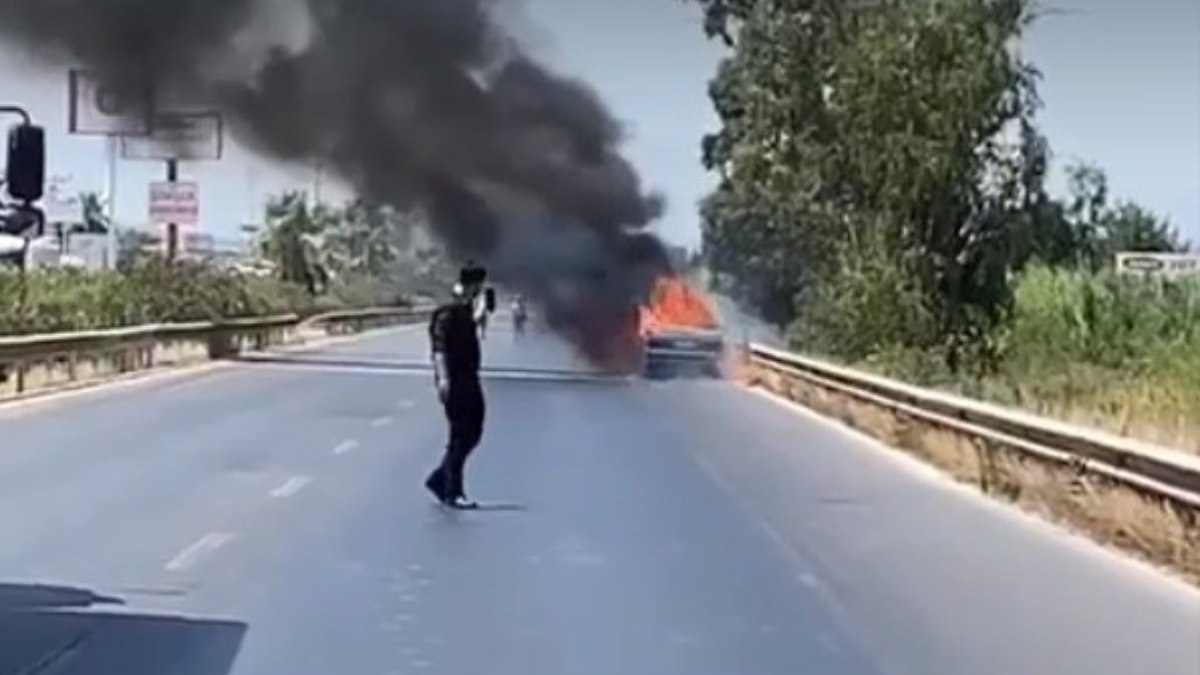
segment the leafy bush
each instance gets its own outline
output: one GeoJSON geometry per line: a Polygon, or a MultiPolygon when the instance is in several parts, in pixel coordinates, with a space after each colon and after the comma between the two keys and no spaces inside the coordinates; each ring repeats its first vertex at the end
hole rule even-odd
{"type": "Polygon", "coordinates": [[[1152,366],[1154,360],[1170,354],[1178,356],[1200,349],[1200,280],[1150,281],[1121,276],[1109,271],[1097,273],[1035,267],[1025,273],[1016,289],[1016,302],[1011,324],[1011,360],[1022,369],[1033,371],[1067,361],[1142,373],[1152,366]]]}
{"type": "Polygon", "coordinates": [[[33,271],[24,279],[12,272],[0,273],[0,334],[25,334],[106,328],[160,322],[210,321],[219,319],[269,315],[293,312],[306,315],[325,310],[360,305],[335,297],[313,298],[301,287],[273,279],[250,277],[198,263],[183,262],[170,266],[158,261],[151,261],[123,272],[93,273],[69,270],[33,271]]]}
{"type": "MultiPolygon", "coordinates": [[[[881,302],[870,304],[877,316],[856,308],[853,294],[841,301],[846,314],[844,330],[836,333],[850,342],[818,351],[861,367],[921,385],[937,387],[1172,446],[1200,451],[1200,327],[1200,279],[1147,281],[1118,275],[1111,271],[1092,272],[1032,266],[1016,278],[1011,319],[991,337],[1000,345],[1000,364],[985,375],[949,371],[939,351],[916,346],[881,343],[867,353],[860,350],[869,343],[852,341],[853,327],[887,326],[903,309],[881,302]]],[[[815,351],[820,342],[792,342],[802,351],[815,351]]]]}

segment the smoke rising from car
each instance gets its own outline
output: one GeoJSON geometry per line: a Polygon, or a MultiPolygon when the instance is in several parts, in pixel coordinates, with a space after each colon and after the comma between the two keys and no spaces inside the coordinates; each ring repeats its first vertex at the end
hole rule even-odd
{"type": "Polygon", "coordinates": [[[603,330],[605,313],[616,316],[649,293],[655,278],[669,267],[662,245],[646,229],[662,212],[662,200],[644,190],[635,168],[621,155],[622,127],[588,86],[552,72],[527,55],[497,20],[495,11],[505,0],[0,0],[0,38],[57,62],[83,64],[123,90],[136,91],[150,80],[173,107],[217,107],[242,145],[282,162],[321,162],[365,198],[405,208],[418,207],[427,211],[435,234],[456,257],[484,261],[496,280],[528,293],[582,346],[578,332],[603,330]],[[584,313],[592,316],[585,324],[574,319],[584,313]]]}

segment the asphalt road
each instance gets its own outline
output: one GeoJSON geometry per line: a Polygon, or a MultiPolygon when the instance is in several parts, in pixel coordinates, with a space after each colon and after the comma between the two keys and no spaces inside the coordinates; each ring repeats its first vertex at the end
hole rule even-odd
{"type": "Polygon", "coordinates": [[[327,348],[96,391],[55,401],[0,408],[0,675],[377,675],[431,673],[447,675],[861,675],[1184,675],[1200,672],[1200,593],[955,487],[840,428],[726,383],[617,381],[585,376],[564,347],[544,336],[517,341],[499,325],[487,344],[489,426],[468,478],[468,490],[489,508],[453,514],[431,504],[420,481],[442,451],[443,418],[431,391],[420,330],[383,332],[327,348]]]}

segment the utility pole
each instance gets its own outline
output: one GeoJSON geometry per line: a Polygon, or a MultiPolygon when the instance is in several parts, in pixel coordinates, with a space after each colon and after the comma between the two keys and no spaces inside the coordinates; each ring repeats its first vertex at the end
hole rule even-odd
{"type": "MultiPolygon", "coordinates": [[[[166,255],[168,264],[174,264],[178,256],[179,240],[179,229],[177,223],[171,222],[167,224],[166,237],[166,255]]],[[[167,182],[173,184],[178,181],[178,161],[170,158],[167,162],[167,182]]]]}

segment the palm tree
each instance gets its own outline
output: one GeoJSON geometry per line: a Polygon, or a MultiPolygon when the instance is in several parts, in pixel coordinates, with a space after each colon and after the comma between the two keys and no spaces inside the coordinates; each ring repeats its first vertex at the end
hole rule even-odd
{"type": "Polygon", "coordinates": [[[282,280],[304,286],[313,295],[319,294],[329,283],[331,258],[327,238],[336,225],[339,217],[324,205],[310,207],[304,194],[299,192],[289,192],[279,197],[271,200],[266,207],[266,223],[260,244],[263,257],[274,263],[282,280]]]}
{"type": "Polygon", "coordinates": [[[100,195],[94,192],[82,192],[79,197],[82,209],[83,231],[90,233],[105,233],[109,231],[112,225],[111,220],[106,212],[104,202],[100,195]]]}
{"type": "Polygon", "coordinates": [[[410,224],[403,214],[390,207],[373,204],[357,198],[346,206],[337,244],[344,250],[347,271],[361,275],[384,279],[395,275],[397,265],[401,263],[404,251],[408,244],[410,224]]]}

